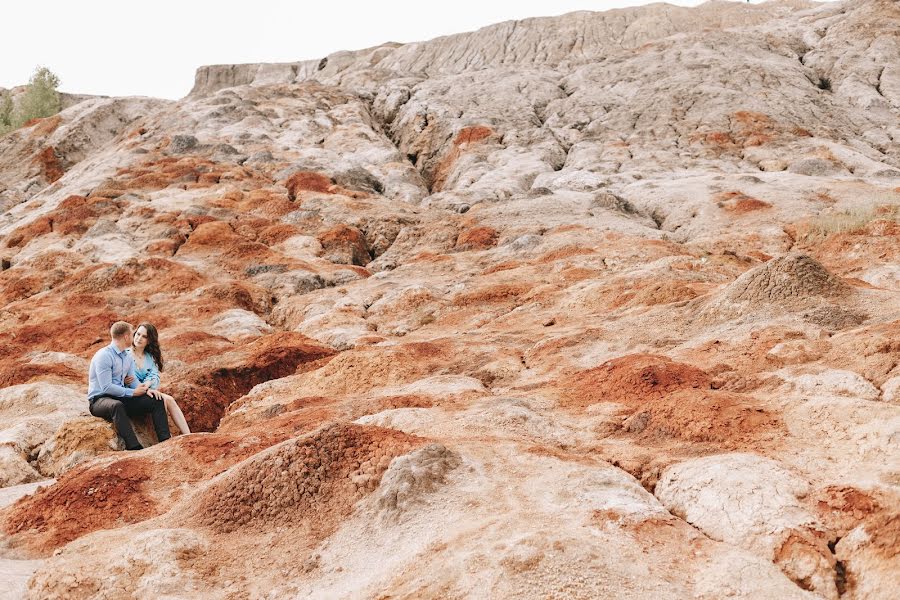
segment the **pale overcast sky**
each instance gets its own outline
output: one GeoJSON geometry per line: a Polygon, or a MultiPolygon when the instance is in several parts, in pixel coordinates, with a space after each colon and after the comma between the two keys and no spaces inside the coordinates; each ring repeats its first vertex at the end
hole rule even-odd
{"type": "MultiPolygon", "coordinates": [[[[443,2],[420,0],[351,1],[331,0],[310,2],[281,0],[210,1],[206,0],[46,0],[37,4],[20,1],[3,2],[0,46],[0,88],[26,83],[37,64],[48,67],[62,79],[62,91],[109,95],[142,95],[176,99],[186,95],[193,85],[194,70],[200,65],[257,62],[287,62],[321,57],[335,51],[365,48],[389,41],[412,42],[475,29],[504,20],[649,4],[640,0],[454,0],[443,2]]],[[[693,6],[702,2],[670,0],[671,4],[693,6]]]]}

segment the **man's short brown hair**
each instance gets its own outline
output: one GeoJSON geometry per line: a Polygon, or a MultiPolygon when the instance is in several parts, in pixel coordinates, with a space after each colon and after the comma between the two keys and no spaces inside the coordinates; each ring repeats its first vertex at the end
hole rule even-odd
{"type": "Polygon", "coordinates": [[[111,338],[118,339],[131,333],[132,327],[130,323],[122,321],[118,321],[113,324],[110,329],[111,338]]]}

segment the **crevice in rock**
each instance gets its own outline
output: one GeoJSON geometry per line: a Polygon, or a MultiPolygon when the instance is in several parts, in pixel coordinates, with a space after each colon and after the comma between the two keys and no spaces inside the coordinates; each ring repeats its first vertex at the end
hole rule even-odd
{"type": "Polygon", "coordinates": [[[884,98],[884,94],[882,92],[881,87],[881,83],[883,72],[884,74],[885,67],[882,67],[879,71],[875,87],[876,92],[882,97],[884,98]]]}
{"type": "MultiPolygon", "coordinates": [[[[378,130],[394,147],[397,151],[398,155],[409,162],[422,178],[429,195],[432,193],[431,184],[426,177],[424,171],[424,160],[422,168],[419,168],[418,161],[419,156],[417,152],[407,152],[401,145],[394,130],[394,122],[404,107],[412,98],[412,94],[408,93],[403,101],[393,111],[391,116],[383,115],[375,109],[375,96],[357,96],[366,106],[367,112],[372,122],[378,130]]],[[[428,125],[428,116],[426,112],[423,116],[425,124],[423,128],[428,125]]],[[[323,61],[327,61],[326,57],[323,61]]]]}
{"type": "MultiPolygon", "coordinates": [[[[845,563],[835,558],[835,582],[839,596],[843,596],[847,591],[847,575],[845,563]]],[[[836,545],[842,538],[838,537],[833,540],[828,542],[827,546],[832,555],[836,555],[836,545]]]]}
{"type": "Polygon", "coordinates": [[[562,161],[558,165],[552,165],[554,171],[559,171],[563,169],[568,161],[569,153],[571,149],[571,144],[568,144],[559,139],[558,135],[551,129],[548,130],[564,154],[562,161]]]}

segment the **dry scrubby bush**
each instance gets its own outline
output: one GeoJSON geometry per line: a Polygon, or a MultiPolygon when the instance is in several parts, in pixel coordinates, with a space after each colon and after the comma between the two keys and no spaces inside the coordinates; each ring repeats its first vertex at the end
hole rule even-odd
{"type": "Polygon", "coordinates": [[[10,92],[4,93],[0,104],[0,136],[22,126],[32,119],[49,117],[59,112],[61,107],[60,98],[57,89],[60,83],[59,78],[46,67],[38,67],[33,74],[25,91],[20,97],[17,102],[13,102],[10,92]]]}
{"type": "Polygon", "coordinates": [[[822,214],[810,220],[809,225],[809,235],[814,236],[825,236],[837,233],[852,232],[861,229],[874,220],[887,220],[900,222],[900,204],[881,206],[869,205],[822,214]]]}

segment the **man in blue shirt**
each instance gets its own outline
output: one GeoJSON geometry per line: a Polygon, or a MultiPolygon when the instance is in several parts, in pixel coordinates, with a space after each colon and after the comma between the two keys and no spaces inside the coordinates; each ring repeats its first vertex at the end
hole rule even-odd
{"type": "Polygon", "coordinates": [[[90,363],[88,397],[90,411],[92,415],[103,418],[113,423],[119,435],[124,439],[127,450],[138,450],[143,449],[136,436],[129,417],[150,413],[156,433],[160,442],[170,438],[167,415],[163,400],[148,395],[149,384],[138,384],[133,359],[127,349],[131,346],[133,331],[129,323],[120,321],[113,324],[110,330],[112,340],[110,344],[96,352],[90,363]]]}

